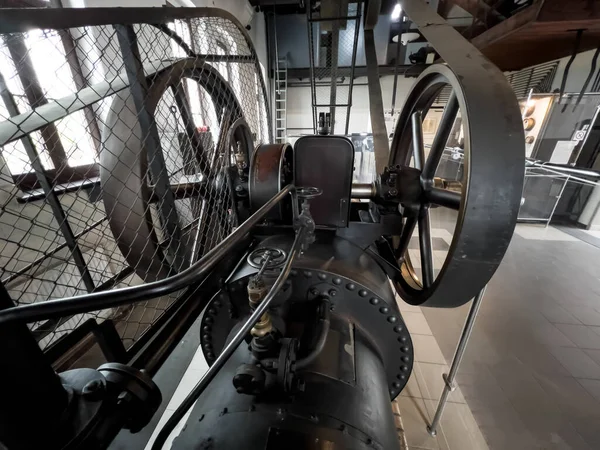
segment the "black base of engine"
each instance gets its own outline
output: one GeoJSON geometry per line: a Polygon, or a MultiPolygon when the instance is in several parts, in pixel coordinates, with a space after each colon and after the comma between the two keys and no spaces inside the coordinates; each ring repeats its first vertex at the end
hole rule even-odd
{"type": "Polygon", "coordinates": [[[332,313],[331,326],[324,349],[308,367],[298,372],[304,386],[304,390],[291,395],[271,389],[260,395],[238,394],[231,380],[239,366],[252,360],[252,354],[243,343],[197,401],[184,429],[174,442],[172,449],[259,450],[285,450],[399,449],[399,442],[393,416],[385,371],[381,358],[363,333],[342,317],[332,313]]]}

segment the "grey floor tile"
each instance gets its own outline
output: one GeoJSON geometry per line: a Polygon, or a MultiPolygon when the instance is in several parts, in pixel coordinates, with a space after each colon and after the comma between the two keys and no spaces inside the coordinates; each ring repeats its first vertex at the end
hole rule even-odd
{"type": "Polygon", "coordinates": [[[563,325],[559,324],[555,325],[549,322],[545,323],[533,324],[529,329],[532,334],[535,341],[544,345],[552,345],[562,347],[576,347],[575,343],[562,333],[559,327],[566,326],[572,326],[570,325],[563,325]]]}
{"type": "MultiPolygon", "coordinates": [[[[591,307],[576,306],[569,308],[569,311],[585,325],[600,326],[600,312],[597,310],[591,307]]],[[[597,299],[594,300],[596,301],[592,300],[592,304],[597,304],[597,299]]]]}
{"type": "Polygon", "coordinates": [[[442,364],[446,363],[445,359],[438,345],[436,340],[433,336],[421,335],[413,335],[411,336],[414,348],[415,356],[415,361],[442,364]]]}
{"type": "Polygon", "coordinates": [[[568,312],[565,308],[557,304],[555,305],[545,305],[540,308],[540,313],[546,317],[551,323],[560,324],[581,324],[581,321],[572,314],[568,312]]]}
{"type": "MultiPolygon", "coordinates": [[[[449,372],[449,369],[447,365],[435,364],[420,362],[416,364],[417,378],[422,398],[436,401],[439,400],[445,385],[442,375],[449,372]]],[[[448,401],[456,403],[465,403],[465,400],[460,389],[460,384],[454,391],[449,394],[448,401]]]]}
{"type": "MultiPolygon", "coordinates": [[[[438,432],[439,441],[441,446],[450,450],[487,450],[488,446],[469,408],[466,404],[452,403],[448,403],[440,420],[438,432]]],[[[437,402],[432,400],[425,400],[425,404],[428,410],[429,415],[433,417],[437,408],[437,402]]]]}
{"type": "Polygon", "coordinates": [[[556,324],[555,326],[565,335],[580,348],[593,349],[600,349],[600,334],[595,332],[594,328],[600,329],[600,327],[593,327],[586,325],[556,324]]]}
{"type": "Polygon", "coordinates": [[[439,437],[433,437],[429,435],[426,428],[430,421],[430,417],[423,399],[399,396],[396,400],[401,416],[404,427],[405,435],[409,448],[418,447],[430,450],[438,450],[444,448],[440,444],[439,437]]]}
{"type": "MultiPolygon", "coordinates": [[[[600,330],[600,318],[600,264],[600,250],[578,241],[562,241],[526,239],[516,235],[504,259],[489,285],[458,376],[458,385],[491,450],[536,449],[600,449],[600,401],[595,397],[600,378],[600,354],[594,334],[600,330]],[[588,380],[581,383],[576,377],[588,380]]],[[[452,310],[421,308],[447,362],[452,358],[469,306],[452,310]]]]}
{"type": "Polygon", "coordinates": [[[402,316],[411,335],[414,334],[432,335],[431,330],[422,312],[403,312],[402,316]]]}
{"type": "Polygon", "coordinates": [[[596,363],[600,365],[600,350],[596,350],[584,349],[584,352],[593,359],[596,363]]]}
{"type": "Polygon", "coordinates": [[[600,380],[584,379],[579,379],[578,381],[580,382],[587,391],[597,399],[600,400],[600,380]]]}
{"type": "Polygon", "coordinates": [[[578,348],[568,348],[550,347],[549,349],[562,365],[569,371],[572,376],[579,378],[583,378],[600,379],[600,366],[582,350],[578,348]]]}

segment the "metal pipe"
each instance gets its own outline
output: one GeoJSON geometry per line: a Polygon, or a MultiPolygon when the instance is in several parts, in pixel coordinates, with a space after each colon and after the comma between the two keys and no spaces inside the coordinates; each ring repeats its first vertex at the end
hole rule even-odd
{"type": "Polygon", "coordinates": [[[311,22],[316,22],[335,21],[344,21],[357,20],[361,18],[361,16],[359,15],[355,15],[353,16],[346,16],[328,17],[312,18],[308,20],[311,22]]]}
{"type": "Polygon", "coordinates": [[[148,300],[172,293],[200,280],[248,234],[251,229],[260,221],[284,198],[289,194],[295,193],[295,186],[288,185],[267,202],[218,245],[211,250],[197,262],[183,271],[171,277],[150,283],[121,289],[101,292],[95,292],[91,294],[10,308],[0,311],[0,325],[15,321],[30,322],[49,319],[66,315],[83,313],[102,309],[106,309],[148,300]]]}
{"type": "MultiPolygon", "coordinates": [[[[405,14],[403,10],[399,19],[399,29],[396,50],[396,58],[394,66],[394,80],[392,93],[391,108],[391,116],[393,117],[395,109],[396,103],[396,98],[398,78],[398,70],[400,61],[400,51],[402,44],[401,35],[402,37],[403,25],[405,14]]],[[[396,5],[400,5],[399,0],[396,5]]]]}
{"type": "Polygon", "coordinates": [[[357,199],[369,199],[373,198],[376,194],[376,189],[374,183],[353,183],[351,190],[351,197],[357,199]]]}
{"type": "Polygon", "coordinates": [[[436,188],[434,187],[424,193],[428,201],[434,204],[450,208],[451,209],[457,210],[460,208],[461,198],[462,197],[460,192],[444,189],[436,188]]]}
{"type": "Polygon", "coordinates": [[[352,103],[354,82],[354,77],[356,61],[357,50],[358,44],[358,39],[360,28],[360,20],[362,16],[362,3],[358,2],[357,5],[357,18],[355,24],[351,65],[350,74],[347,111],[346,114],[345,135],[348,135],[349,129],[350,115],[352,103]]]}
{"type": "Polygon", "coordinates": [[[294,242],[281,272],[273,285],[263,300],[256,308],[249,318],[225,347],[208,370],[172,415],[160,431],[152,446],[152,450],[160,450],[173,430],[185,415],[220,370],[244,340],[246,336],[266,311],[283,286],[291,271],[292,264],[296,258],[300,253],[306,229],[305,227],[301,227],[296,235],[294,242]]]}
{"type": "Polygon", "coordinates": [[[440,398],[437,409],[431,424],[427,426],[427,431],[434,437],[437,433],[437,428],[445,407],[450,392],[455,390],[454,381],[465,352],[468,342],[472,333],[473,327],[485,293],[486,285],[474,299],[463,328],[451,366],[449,373],[442,376],[445,384],[444,389],[440,398]]]}
{"type": "Polygon", "coordinates": [[[307,26],[308,41],[309,53],[310,77],[311,87],[311,105],[313,120],[313,133],[316,134],[317,133],[317,129],[316,100],[316,91],[314,75],[314,58],[313,35],[313,29],[311,19],[311,3],[309,0],[306,4],[307,26]]]}

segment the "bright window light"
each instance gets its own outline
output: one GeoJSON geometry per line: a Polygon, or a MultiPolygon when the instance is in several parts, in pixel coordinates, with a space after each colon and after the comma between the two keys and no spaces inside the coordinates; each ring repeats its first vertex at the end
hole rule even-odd
{"type": "Polygon", "coordinates": [[[392,20],[397,20],[401,17],[400,16],[402,10],[401,5],[397,3],[394,8],[391,15],[392,20]]]}

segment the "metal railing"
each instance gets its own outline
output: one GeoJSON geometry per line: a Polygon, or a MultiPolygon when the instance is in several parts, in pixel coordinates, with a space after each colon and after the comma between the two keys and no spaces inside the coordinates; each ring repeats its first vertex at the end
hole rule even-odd
{"type": "Polygon", "coordinates": [[[555,166],[551,166],[538,162],[528,162],[525,168],[525,178],[522,203],[517,220],[521,222],[542,223],[547,227],[550,223],[569,183],[580,186],[588,186],[593,187],[600,186],[598,182],[583,177],[590,177],[599,178],[600,174],[590,171],[567,167],[563,168],[555,166]]]}

